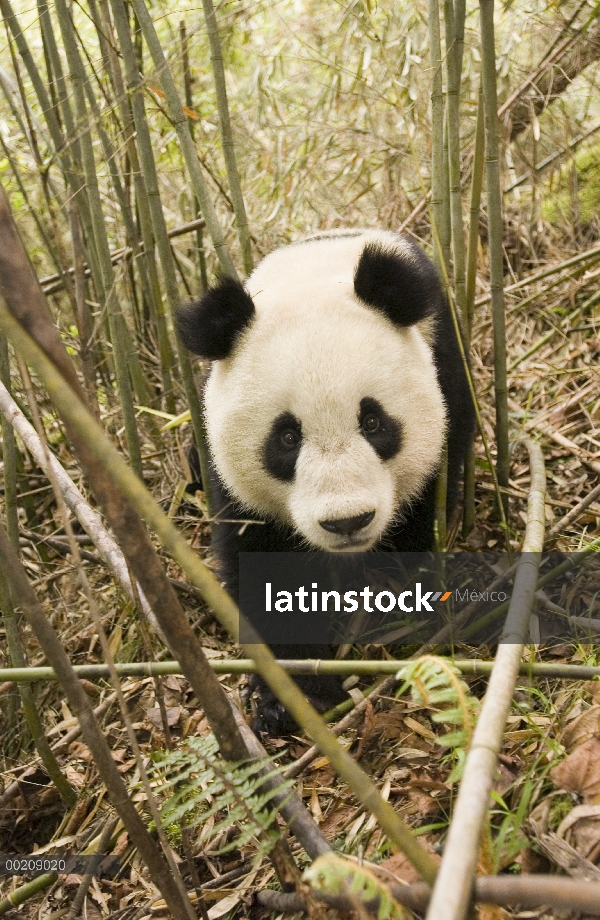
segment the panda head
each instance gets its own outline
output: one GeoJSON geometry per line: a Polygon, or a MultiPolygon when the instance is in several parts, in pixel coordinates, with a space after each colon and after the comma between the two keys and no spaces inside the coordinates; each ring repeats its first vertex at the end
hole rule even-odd
{"type": "Polygon", "coordinates": [[[214,362],[205,390],[205,420],[214,465],[225,487],[245,508],[293,527],[310,546],[329,551],[364,551],[374,545],[396,517],[416,498],[439,464],[446,425],[445,408],[423,321],[436,312],[442,296],[436,272],[428,258],[409,241],[392,233],[364,232],[316,237],[275,251],[258,266],[245,285],[227,278],[178,313],[178,332],[189,349],[214,362]]]}

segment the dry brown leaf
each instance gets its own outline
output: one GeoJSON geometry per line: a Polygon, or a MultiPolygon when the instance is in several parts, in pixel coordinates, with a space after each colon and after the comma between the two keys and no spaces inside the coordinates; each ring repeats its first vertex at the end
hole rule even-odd
{"type": "MultiPolygon", "coordinates": [[[[373,869],[379,877],[388,883],[393,880],[410,884],[421,880],[420,876],[404,854],[400,853],[396,853],[373,869]]],[[[438,865],[442,859],[435,850],[429,840],[425,837],[420,837],[419,841],[422,846],[434,860],[438,865]]]]}
{"type": "Polygon", "coordinates": [[[556,832],[558,836],[566,840],[579,852],[587,858],[591,858],[591,854],[597,853],[600,843],[600,805],[581,805],[573,808],[560,824],[556,832]]]}
{"type": "Polygon", "coordinates": [[[596,735],[574,749],[562,763],[553,768],[550,772],[550,777],[556,785],[563,789],[580,794],[589,802],[594,800],[595,796],[600,795],[600,735],[596,735]]]}
{"type": "Polygon", "coordinates": [[[600,732],[600,705],[595,704],[567,725],[562,734],[561,740],[568,753],[584,743],[600,732]]]}

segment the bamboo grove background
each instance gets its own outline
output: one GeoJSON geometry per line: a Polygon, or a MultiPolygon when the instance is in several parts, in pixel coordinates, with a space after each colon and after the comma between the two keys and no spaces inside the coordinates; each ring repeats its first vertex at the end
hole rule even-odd
{"type": "MultiPolygon", "coordinates": [[[[72,918],[82,909],[132,920],[158,903],[173,916],[242,916],[245,910],[324,910],[299,880],[298,855],[281,838],[266,860],[274,812],[223,803],[224,820],[247,829],[228,870],[226,825],[198,833],[183,805],[163,831],[147,761],[150,751],[211,730],[226,761],[255,757],[262,772],[232,779],[212,747],[199,752],[224,788],[265,789],[266,753],[228,706],[240,702],[251,670],[269,680],[318,749],[286,747],[288,781],[313,764],[309,805],[270,776],[270,796],[310,859],[330,859],[306,879],[343,909],[355,906],[347,864],[337,864],[334,850],[385,864],[404,882],[408,864],[432,886],[451,814],[455,814],[428,917],[465,917],[475,872],[478,900],[503,906],[551,903],[593,912],[599,902],[594,851],[567,826],[565,798],[552,818],[550,768],[596,739],[596,731],[565,739],[565,725],[599,708],[595,686],[555,680],[598,677],[595,647],[572,644],[544,662],[528,620],[508,619],[518,640],[500,649],[492,671],[487,648],[467,649],[463,674],[492,673],[478,724],[473,719],[486,688],[425,656],[405,671],[409,685],[433,688],[392,710],[384,701],[397,682],[366,686],[386,665],[381,649],[334,664],[347,674],[364,674],[363,699],[329,732],[264,648],[236,666],[218,660],[234,656],[226,630],[236,622],[233,606],[210,571],[210,494],[184,500],[187,443],[205,440],[193,364],[174,336],[171,311],[223,273],[243,277],[273,248],[313,231],[348,226],[402,228],[433,254],[449,294],[477,396],[479,435],[466,471],[462,520],[445,521],[443,470],[438,485],[437,546],[541,550],[543,545],[583,553],[598,549],[600,462],[597,297],[600,221],[599,104],[600,4],[589,0],[538,4],[515,0],[325,4],[316,0],[181,7],[114,0],[0,1],[0,182],[48,307],[40,296],[3,202],[0,212],[0,278],[7,308],[0,319],[3,492],[0,543],[1,668],[0,685],[3,790],[0,794],[0,850],[23,852],[70,835],[78,846],[121,851],[132,868],[118,895],[85,877],[74,895],[54,876],[6,892],[0,915],[19,903],[43,917],[59,906],[72,918]],[[539,870],[576,868],[592,887],[549,879],[517,889],[495,872],[526,864],[525,852],[540,858],[539,870]],[[438,679],[460,711],[461,730],[450,747],[462,768],[454,774],[431,713],[438,679]],[[161,634],[189,684],[114,664],[165,658],[161,634]],[[22,779],[36,747],[50,790],[28,789],[41,817],[32,822],[22,779]],[[398,748],[427,755],[426,781],[398,762],[398,748]],[[84,683],[100,675],[71,670],[91,660],[105,661],[111,685],[84,683]],[[50,663],[61,683],[34,684],[28,665],[50,663]],[[476,752],[502,746],[506,780],[498,786],[496,754],[483,763],[476,752]],[[73,714],[92,757],[77,767],[73,714]],[[146,821],[142,821],[126,792],[143,787],[146,821]],[[261,909],[249,897],[276,877],[283,892],[261,892],[261,909]],[[502,733],[527,710],[523,736],[502,733]],[[109,732],[102,721],[116,704],[119,712],[109,732]],[[464,766],[467,779],[455,803],[455,783],[464,766]],[[241,883],[237,896],[226,887],[229,871],[241,883]],[[350,755],[334,734],[356,743],[350,755]],[[493,780],[499,808],[489,814],[493,780]],[[73,392],[90,408],[81,418],[73,392]],[[546,807],[544,822],[524,821],[546,807]],[[179,870],[172,847],[188,862],[179,870]],[[519,683],[525,661],[530,682],[519,683]]],[[[429,889],[387,890],[370,874],[358,876],[362,910],[426,909],[429,889]]],[[[596,777],[578,783],[564,772],[554,785],[594,803],[596,777]]],[[[537,571],[516,575],[515,590],[532,597],[537,571]]]]}

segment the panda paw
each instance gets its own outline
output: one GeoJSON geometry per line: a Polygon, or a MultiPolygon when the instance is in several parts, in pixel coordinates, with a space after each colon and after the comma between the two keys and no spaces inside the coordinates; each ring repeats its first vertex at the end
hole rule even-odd
{"type": "MultiPolygon", "coordinates": [[[[298,725],[272,691],[261,681],[258,685],[258,696],[256,709],[252,725],[252,729],[257,736],[264,734],[270,737],[277,737],[297,733],[299,729],[298,725]]],[[[334,677],[324,675],[301,678],[296,681],[299,685],[302,692],[312,705],[322,714],[347,699],[347,695],[343,690],[340,682],[334,677]]]]}

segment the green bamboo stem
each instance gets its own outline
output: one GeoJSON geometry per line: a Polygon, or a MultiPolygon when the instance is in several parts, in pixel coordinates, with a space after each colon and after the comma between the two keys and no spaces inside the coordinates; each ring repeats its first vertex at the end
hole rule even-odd
{"type": "Polygon", "coordinates": [[[445,226],[444,191],[444,140],[443,135],[444,113],[444,105],[442,79],[442,59],[440,29],[439,0],[428,0],[428,15],[430,54],[430,64],[432,72],[431,111],[432,135],[431,188],[432,222],[435,229],[433,236],[434,246],[434,257],[439,270],[443,262],[447,275],[448,267],[444,255],[445,226]]]}
{"type": "Polygon", "coordinates": [[[88,401],[91,409],[99,420],[100,417],[96,387],[96,380],[93,341],[93,320],[86,299],[84,248],[79,213],[74,202],[69,209],[69,217],[73,255],[73,269],[77,324],[80,346],[80,358],[88,401]]]}
{"type": "Polygon", "coordinates": [[[39,893],[44,891],[56,882],[59,877],[57,873],[46,873],[40,875],[16,889],[5,899],[0,900],[0,917],[8,912],[13,910],[26,902],[39,893]]]}
{"type": "MultiPolygon", "coordinates": [[[[130,98],[141,168],[143,175],[147,203],[164,279],[168,303],[172,316],[179,305],[179,296],[174,261],[161,202],[158,178],[143,96],[143,84],[137,67],[135,51],[131,37],[126,9],[122,0],[110,0],[125,70],[126,83],[130,98]]],[[[199,455],[207,506],[210,514],[212,506],[210,491],[210,479],[204,420],[196,387],[189,353],[177,337],[177,350],[186,399],[191,414],[193,431],[199,455]]]]}
{"type": "MultiPolygon", "coordinates": [[[[82,130],[80,138],[82,159],[89,205],[93,218],[94,241],[105,291],[107,295],[107,308],[117,385],[122,409],[126,440],[132,467],[141,478],[143,473],[139,435],[128,371],[128,356],[125,350],[125,324],[118,302],[98,183],[92,139],[89,130],[82,130]]],[[[88,124],[88,116],[84,88],[86,77],[76,43],[70,15],[65,0],[56,0],[56,9],[68,64],[74,104],[78,123],[83,126],[88,124]]]]}
{"type": "MultiPolygon", "coordinates": [[[[192,77],[189,62],[189,52],[188,37],[183,19],[180,23],[180,33],[184,82],[185,104],[189,109],[193,109],[192,77]]],[[[203,293],[208,289],[208,280],[202,227],[198,227],[196,234],[196,249],[200,280],[200,288],[203,293]]],[[[197,198],[192,195],[194,218],[198,215],[200,208],[197,198]]],[[[195,124],[191,122],[189,127],[193,139],[195,132],[195,124]]]]}
{"type": "Polygon", "coordinates": [[[474,157],[473,161],[470,200],[470,213],[467,255],[466,296],[467,310],[467,320],[466,329],[468,342],[471,335],[475,302],[479,235],[479,227],[482,189],[485,158],[485,136],[483,91],[480,87],[478,102],[474,157]]]}
{"type": "MultiPolygon", "coordinates": [[[[13,429],[9,422],[2,415],[2,445],[4,496],[4,508],[9,538],[13,546],[18,547],[19,533],[17,494],[17,449],[13,429]]],[[[11,379],[8,344],[4,335],[0,333],[0,380],[11,394],[11,379]]]]}
{"type": "MultiPolygon", "coordinates": [[[[13,429],[7,419],[2,416],[2,446],[4,501],[4,511],[9,538],[12,545],[17,548],[19,544],[19,530],[17,492],[17,448],[13,429]]],[[[19,704],[19,695],[16,689],[8,697],[5,709],[5,716],[8,728],[14,738],[18,740],[19,728],[18,710],[19,704]]],[[[7,340],[4,335],[0,332],[0,380],[10,393],[11,386],[9,353],[7,340]]],[[[7,614],[0,600],[0,610],[5,618],[7,614]]],[[[14,753],[16,745],[11,743],[14,753]]]]}
{"type": "MultiPolygon", "coordinates": [[[[67,807],[71,807],[77,799],[77,794],[63,774],[46,738],[30,682],[19,682],[19,689],[25,720],[36,749],[49,776],[67,807]]],[[[11,662],[14,668],[22,672],[26,669],[26,661],[20,635],[13,601],[3,571],[0,569],[0,607],[11,662]]]]}
{"type": "Polygon", "coordinates": [[[6,24],[13,37],[19,54],[25,66],[47,125],[57,161],[66,180],[71,194],[75,199],[80,213],[88,251],[88,257],[96,291],[99,299],[103,300],[102,280],[94,247],[90,244],[93,240],[93,225],[85,191],[83,179],[78,166],[81,162],[81,151],[72,115],[58,51],[52,29],[47,27],[50,22],[50,17],[43,17],[41,23],[52,66],[65,129],[70,143],[66,143],[52,102],[46,90],[41,74],[9,0],[0,0],[0,9],[6,24]]]}
{"type": "Polygon", "coordinates": [[[139,24],[151,54],[165,97],[166,104],[170,119],[177,134],[182,152],[195,194],[198,200],[222,270],[227,275],[237,279],[237,272],[225,242],[224,235],[206,185],[194,143],[190,133],[187,117],[184,113],[173,77],[144,0],[132,0],[139,24]]]}
{"type": "MultiPolygon", "coordinates": [[[[169,382],[175,371],[175,361],[168,332],[155,254],[155,244],[145,179],[141,168],[135,139],[136,131],[132,112],[123,81],[119,59],[112,44],[113,29],[107,0],[100,0],[98,31],[104,43],[107,35],[111,37],[111,41],[107,42],[108,67],[112,80],[125,135],[125,142],[134,182],[135,196],[139,217],[139,226],[142,242],[142,250],[137,259],[138,267],[143,282],[146,276],[149,289],[147,298],[156,320],[163,389],[165,396],[165,408],[167,412],[175,412],[175,400],[173,388],[168,388],[169,382]]],[[[93,15],[96,23],[97,14],[93,15]]],[[[96,9],[94,1],[91,6],[96,9]]]]}
{"type": "MultiPolygon", "coordinates": [[[[361,660],[307,659],[290,660],[278,659],[277,664],[289,674],[330,674],[340,676],[356,675],[361,676],[392,675],[407,665],[414,663],[414,659],[400,659],[376,661],[361,660]]],[[[600,666],[561,664],[545,662],[522,662],[519,671],[521,675],[539,678],[557,678],[581,681],[600,677],[600,666]]],[[[139,662],[115,663],[115,668],[120,677],[140,677],[184,675],[180,664],[175,659],[156,662],[139,662]]],[[[22,668],[0,668],[0,682],[27,682],[52,681],[57,679],[53,668],[41,666],[22,668]]],[[[209,663],[215,673],[221,675],[240,675],[257,673],[257,666],[251,658],[233,659],[210,659],[209,663]]],[[[491,672],[494,662],[476,659],[461,659],[451,658],[453,665],[462,673],[469,676],[486,676],[491,672]]],[[[109,677],[109,668],[105,664],[73,665],[74,674],[88,680],[101,680],[109,677]]]]}
{"type": "Polygon", "coordinates": [[[250,235],[242,190],[236,160],[236,156],[231,125],[221,46],[214,6],[212,0],[202,0],[203,8],[209,41],[211,61],[212,65],[223,152],[233,208],[236,218],[245,274],[250,274],[253,267],[250,235]]]}
{"type": "MultiPolygon", "coordinates": [[[[223,625],[233,636],[238,634],[241,614],[227,593],[163,512],[140,480],[134,475],[118,452],[51,362],[5,308],[0,303],[0,325],[14,345],[34,369],[70,428],[77,432],[78,439],[91,451],[121,492],[142,516],[167,550],[201,592],[223,625]]],[[[260,674],[295,720],[304,728],[362,804],[375,816],[384,832],[406,855],[425,880],[432,882],[436,872],[435,863],[423,849],[391,805],[382,799],[375,785],[338,741],[290,677],[278,666],[269,648],[261,644],[257,635],[255,641],[242,647],[253,659],[260,674]]]]}
{"type": "MultiPolygon", "coordinates": [[[[502,196],[500,180],[499,137],[494,24],[494,0],[480,0],[481,47],[482,55],[482,81],[485,115],[487,195],[488,205],[489,251],[494,349],[494,370],[496,417],[497,463],[497,476],[500,486],[508,487],[510,463],[509,456],[509,431],[506,353],[506,336],[503,279],[503,241],[502,196]]],[[[506,509],[508,503],[505,493],[502,499],[506,509]]]]}
{"type": "Polygon", "coordinates": [[[460,117],[459,108],[461,77],[459,58],[457,26],[455,19],[454,0],[444,0],[444,11],[446,42],[447,125],[448,133],[448,161],[452,248],[454,275],[455,298],[464,329],[466,325],[466,296],[464,231],[462,209],[460,130],[460,117]]]}
{"type": "MultiPolygon", "coordinates": [[[[469,349],[472,329],[476,288],[480,213],[485,155],[485,137],[483,93],[480,87],[478,102],[475,143],[470,200],[470,215],[467,254],[465,329],[466,347],[469,349]]],[[[468,536],[475,524],[475,450],[471,448],[466,456],[464,468],[463,536],[468,536]]]]}
{"type": "MultiPolygon", "coordinates": [[[[116,153],[109,136],[101,125],[101,115],[90,84],[86,79],[85,86],[89,104],[93,116],[111,177],[112,184],[121,210],[127,242],[135,261],[141,245],[132,212],[118,171],[116,153]]],[[[138,266],[143,289],[152,310],[158,336],[163,393],[168,404],[174,406],[174,401],[171,376],[172,357],[161,297],[156,301],[143,258],[138,266]]],[[[147,387],[136,353],[134,361],[130,366],[132,374],[136,371],[134,380],[138,398],[143,405],[152,406],[154,402],[147,387]]],[[[128,356],[130,360],[135,348],[130,344],[128,356]]],[[[159,434],[158,429],[155,425],[155,439],[159,434]]]]}

